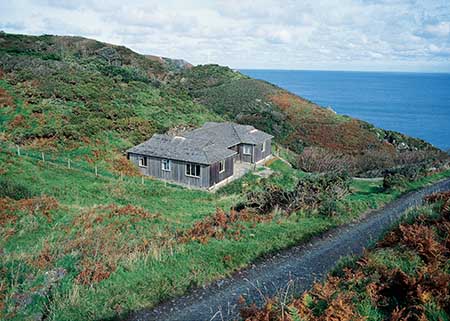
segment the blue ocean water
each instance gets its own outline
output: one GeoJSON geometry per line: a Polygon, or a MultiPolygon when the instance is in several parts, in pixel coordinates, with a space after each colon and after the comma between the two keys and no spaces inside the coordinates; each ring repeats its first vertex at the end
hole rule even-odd
{"type": "Polygon", "coordinates": [[[251,77],[268,81],[323,106],[333,108],[337,113],[344,114],[367,121],[381,128],[398,131],[411,136],[421,138],[444,150],[450,149],[450,74],[433,73],[405,73],[371,72],[319,71],[257,70],[239,70],[243,73],[251,77]]]}

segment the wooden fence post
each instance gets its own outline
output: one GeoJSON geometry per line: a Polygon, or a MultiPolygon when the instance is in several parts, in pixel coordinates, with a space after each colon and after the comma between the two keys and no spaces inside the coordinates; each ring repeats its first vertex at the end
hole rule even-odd
{"type": "Polygon", "coordinates": [[[43,161],[45,162],[45,159],[44,152],[41,152],[42,160],[43,161]]]}
{"type": "Polygon", "coordinates": [[[98,176],[98,169],[96,164],[95,167],[95,175],[98,176]]]}
{"type": "Polygon", "coordinates": [[[18,156],[21,156],[20,151],[20,147],[21,146],[17,145],[17,152],[18,156]]]}

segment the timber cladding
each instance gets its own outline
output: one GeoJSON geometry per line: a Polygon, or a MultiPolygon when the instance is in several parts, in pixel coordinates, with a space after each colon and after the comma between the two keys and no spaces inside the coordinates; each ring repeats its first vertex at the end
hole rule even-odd
{"type": "Polygon", "coordinates": [[[252,126],[226,122],[225,123],[207,122],[200,128],[184,133],[180,136],[170,136],[166,134],[155,134],[148,140],[127,150],[128,158],[139,167],[142,174],[192,187],[203,188],[209,188],[233,176],[235,170],[234,165],[235,161],[251,163],[255,163],[265,158],[271,154],[271,140],[273,136],[256,129],[252,126]]]}
{"type": "Polygon", "coordinates": [[[135,154],[129,154],[130,160],[139,167],[140,172],[144,175],[166,180],[178,182],[184,185],[189,186],[203,188],[210,188],[210,165],[196,164],[200,166],[200,177],[195,177],[186,175],[186,166],[187,162],[176,160],[170,160],[170,171],[163,170],[162,163],[164,159],[155,157],[135,154]],[[147,157],[147,166],[145,167],[139,166],[139,158],[142,157],[147,157]]]}
{"type": "Polygon", "coordinates": [[[225,159],[225,166],[224,170],[220,173],[220,162],[213,163],[210,167],[210,186],[212,186],[229,177],[233,176],[234,170],[234,162],[233,157],[230,157],[225,159]]]}

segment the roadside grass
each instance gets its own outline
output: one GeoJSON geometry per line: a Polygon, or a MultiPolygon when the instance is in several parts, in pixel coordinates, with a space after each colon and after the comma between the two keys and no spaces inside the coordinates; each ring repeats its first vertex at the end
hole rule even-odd
{"type": "Polygon", "coordinates": [[[446,286],[449,276],[447,253],[445,243],[448,236],[448,214],[446,216],[445,193],[441,193],[445,199],[435,204],[427,204],[407,211],[404,216],[360,256],[344,256],[335,266],[324,281],[315,284],[300,296],[294,293],[284,294],[284,298],[279,296],[268,299],[267,303],[261,310],[244,308],[243,312],[247,321],[272,320],[321,320],[325,318],[351,320],[355,319],[379,321],[395,318],[406,319],[413,314],[417,319],[438,320],[449,320],[447,308],[448,303],[446,286]]]}
{"type": "MultiPolygon", "coordinates": [[[[42,314],[48,320],[94,320],[109,318],[133,310],[153,306],[164,300],[186,292],[190,288],[204,285],[244,267],[260,257],[303,242],[327,230],[356,218],[368,209],[380,206],[400,195],[401,191],[382,192],[380,181],[353,181],[352,186],[353,191],[341,204],[339,213],[334,217],[324,217],[315,212],[298,212],[288,216],[278,212],[270,219],[259,222],[239,222],[228,229],[221,238],[212,238],[203,244],[197,241],[179,242],[179,235],[220,208],[226,211],[242,199],[242,186],[255,189],[259,178],[251,173],[233,187],[233,183],[216,193],[191,190],[149,179],[142,186],[140,178],[126,177],[122,180],[104,176],[97,177],[92,173],[43,162],[25,156],[19,157],[10,153],[0,153],[0,168],[3,178],[28,188],[37,200],[28,207],[26,200],[15,201],[10,211],[0,212],[3,256],[0,269],[5,281],[1,293],[6,304],[5,317],[12,320],[28,320],[42,314]],[[57,205],[45,214],[43,196],[57,200],[57,205]],[[62,268],[64,276],[56,279],[51,276],[62,268]]],[[[288,189],[306,174],[291,168],[281,161],[276,161],[270,165],[276,174],[267,179],[288,189]]],[[[448,171],[412,184],[413,188],[450,175],[448,171]]]]}
{"type": "MultiPolygon", "coordinates": [[[[293,188],[299,179],[309,174],[299,170],[294,169],[284,162],[278,159],[270,163],[268,167],[274,171],[272,175],[266,179],[266,181],[278,186],[289,189],[293,188]]],[[[253,191],[259,189],[259,184],[262,179],[252,171],[240,178],[220,188],[216,193],[220,195],[242,194],[249,191],[253,191]]]]}
{"type": "MultiPolygon", "coordinates": [[[[279,212],[270,219],[254,222],[237,222],[224,232],[222,238],[212,238],[204,244],[194,240],[180,241],[180,236],[199,222],[212,217],[218,208],[226,211],[244,197],[243,193],[258,187],[259,178],[252,173],[215,194],[179,187],[148,179],[142,185],[140,179],[108,166],[121,157],[121,151],[146,139],[156,132],[166,132],[168,128],[198,126],[207,121],[237,120],[269,131],[293,151],[301,152],[305,143],[353,152],[375,147],[381,153],[385,152],[379,138],[387,133],[360,122],[348,120],[269,84],[251,79],[229,69],[211,65],[191,68],[177,76],[158,62],[136,54],[123,47],[114,47],[122,60],[121,66],[112,66],[98,54],[111,46],[94,41],[73,37],[0,35],[10,70],[2,75],[0,81],[0,140],[20,144],[25,156],[19,157],[0,148],[0,258],[0,319],[27,320],[91,320],[109,318],[134,309],[152,306],[163,300],[187,291],[191,287],[208,283],[248,264],[263,255],[306,240],[332,227],[358,217],[367,209],[376,207],[400,195],[400,190],[381,192],[372,183],[354,183],[355,192],[342,201],[336,217],[324,217],[315,212],[299,212],[287,217],[279,212]],[[96,177],[92,168],[94,163],[99,166],[100,177],[96,177]],[[41,151],[46,153],[46,162],[39,161],[41,151]],[[68,159],[73,160],[72,169],[67,168],[68,159]],[[187,90],[180,90],[183,78],[187,90]],[[52,152],[58,157],[49,159],[52,152]],[[167,78],[175,75],[175,82],[167,78]]],[[[276,173],[267,180],[289,189],[305,174],[276,161],[271,167],[276,173]]],[[[279,155],[292,162],[294,153],[282,148],[279,155]]],[[[409,147],[425,147],[419,141],[406,141],[409,147]]],[[[419,188],[426,181],[402,189],[419,188]]],[[[394,140],[401,143],[406,137],[398,136],[394,140]]]]}

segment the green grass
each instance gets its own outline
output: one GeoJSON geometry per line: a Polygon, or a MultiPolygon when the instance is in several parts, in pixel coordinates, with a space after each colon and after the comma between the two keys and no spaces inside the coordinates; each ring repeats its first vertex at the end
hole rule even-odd
{"type": "MultiPolygon", "coordinates": [[[[292,189],[300,178],[304,177],[309,174],[299,170],[294,169],[284,162],[280,160],[276,160],[268,166],[274,173],[270,177],[266,179],[267,182],[288,189],[292,189]]],[[[250,191],[258,190],[262,178],[252,171],[242,177],[224,186],[217,191],[217,194],[221,195],[240,194],[250,191]]]]}
{"type": "MultiPolygon", "coordinates": [[[[304,147],[298,134],[317,128],[305,126],[304,119],[324,111],[309,102],[298,102],[304,107],[291,113],[283,111],[268,97],[282,90],[267,83],[251,79],[229,69],[218,66],[200,66],[173,75],[165,66],[122,47],[114,47],[123,64],[114,68],[97,54],[107,46],[102,43],[77,37],[64,38],[52,36],[35,37],[2,34],[3,45],[8,54],[9,64],[21,67],[6,71],[0,85],[13,100],[13,104],[0,107],[0,139],[9,145],[18,144],[22,146],[22,157],[17,157],[11,149],[0,146],[1,196],[14,194],[15,198],[45,195],[56,199],[59,205],[46,213],[43,207],[52,200],[16,201],[1,199],[0,246],[2,250],[0,265],[0,297],[6,302],[5,319],[30,320],[43,317],[49,320],[91,320],[107,318],[131,310],[152,306],[163,300],[185,292],[193,286],[202,285],[246,266],[260,256],[307,240],[314,235],[358,217],[366,210],[376,208],[397,197],[404,191],[418,188],[437,179],[450,176],[450,171],[429,177],[396,190],[381,191],[381,182],[353,181],[351,194],[339,203],[339,214],[331,218],[321,216],[314,212],[299,212],[287,217],[279,213],[271,220],[258,223],[240,222],[225,232],[223,239],[212,238],[205,245],[195,241],[181,242],[180,237],[196,223],[209,217],[219,208],[225,211],[242,200],[246,191],[256,190],[261,179],[253,172],[213,193],[191,190],[149,179],[143,185],[140,178],[125,176],[123,180],[111,169],[113,161],[120,157],[122,151],[154,134],[178,126],[198,126],[207,121],[219,121],[241,115],[240,121],[270,132],[292,149],[299,151],[304,147]],[[99,272],[112,272],[89,285],[75,279],[93,267],[99,272]],[[85,160],[97,152],[100,177],[94,175],[93,165],[85,160]],[[51,281],[49,276],[59,268],[66,270],[61,280],[51,281]],[[39,161],[41,151],[45,152],[46,162],[39,161]],[[67,159],[73,160],[72,169],[67,169],[67,159]]],[[[308,174],[294,169],[279,160],[269,166],[275,173],[266,181],[287,189],[293,188],[298,180],[308,174]]],[[[296,155],[287,149],[280,148],[280,155],[293,163],[296,155]]],[[[359,128],[349,136],[345,130],[341,138],[358,137],[359,128]]],[[[339,125],[341,117],[325,111],[339,125]]]]}
{"type": "Polygon", "coordinates": [[[445,282],[449,275],[448,262],[446,255],[445,243],[448,232],[442,226],[449,223],[441,204],[427,204],[408,211],[390,230],[385,233],[389,236],[381,237],[377,243],[372,245],[360,256],[347,256],[339,261],[325,280],[303,293],[301,297],[292,297],[282,301],[280,297],[273,297],[268,304],[251,315],[252,320],[263,320],[270,312],[271,320],[284,320],[283,310],[290,310],[293,320],[318,320],[326,318],[337,319],[342,318],[344,312],[351,319],[378,321],[396,318],[409,318],[406,316],[415,315],[418,319],[437,320],[449,320],[445,282]],[[422,247],[426,243],[433,244],[428,247],[422,247]],[[423,233],[414,233],[419,228],[423,233]]]}
{"type": "MultiPolygon", "coordinates": [[[[194,241],[181,244],[175,240],[180,232],[188,229],[196,222],[214,213],[217,207],[227,210],[242,199],[242,185],[253,189],[257,179],[254,174],[250,174],[215,194],[196,190],[190,190],[149,179],[142,186],[140,178],[126,177],[122,180],[112,177],[95,177],[94,173],[41,162],[25,156],[19,157],[13,154],[0,153],[0,169],[5,172],[4,177],[12,179],[21,186],[28,186],[34,195],[44,194],[55,197],[61,206],[52,212],[52,222],[39,215],[26,215],[19,210],[16,214],[21,217],[19,222],[1,227],[2,234],[10,228],[14,228],[17,233],[0,243],[5,252],[2,266],[18,280],[7,284],[6,295],[8,308],[12,309],[14,299],[19,293],[31,295],[33,304],[18,312],[16,319],[26,319],[49,306],[49,320],[78,320],[107,318],[121,312],[152,306],[163,300],[183,293],[191,287],[205,284],[246,266],[260,256],[303,242],[316,235],[355,218],[368,209],[378,207],[400,195],[401,191],[382,192],[380,181],[352,181],[353,192],[342,202],[339,215],[333,218],[323,217],[316,213],[300,212],[287,217],[278,213],[273,220],[255,224],[243,222],[244,228],[237,239],[229,232],[224,239],[212,239],[204,245],[194,241]],[[151,220],[134,221],[132,217],[107,218],[107,213],[98,210],[103,222],[91,227],[103,234],[106,227],[120,225],[123,229],[117,242],[112,245],[120,248],[126,244],[139,245],[146,240],[155,245],[144,252],[132,252],[121,255],[117,262],[117,267],[107,279],[87,286],[77,283],[75,279],[82,269],[81,262],[92,255],[71,251],[65,252],[65,246],[78,237],[78,233],[90,233],[85,227],[73,226],[77,218],[105,205],[125,206],[129,204],[140,207],[158,216],[151,220]],[[43,298],[31,293],[46,284],[45,272],[63,266],[67,271],[67,275],[51,289],[51,295],[43,298]],[[44,249],[47,243],[54,260],[45,268],[36,267],[33,263],[44,249]],[[33,276],[30,282],[25,275],[33,276]]],[[[292,187],[295,181],[308,174],[291,168],[281,161],[276,161],[270,165],[275,174],[268,179],[287,188],[292,187]]],[[[449,171],[410,184],[411,189],[450,175],[449,171]]],[[[101,235],[93,234],[93,241],[101,235]]]]}

